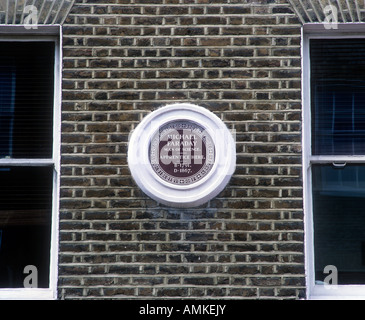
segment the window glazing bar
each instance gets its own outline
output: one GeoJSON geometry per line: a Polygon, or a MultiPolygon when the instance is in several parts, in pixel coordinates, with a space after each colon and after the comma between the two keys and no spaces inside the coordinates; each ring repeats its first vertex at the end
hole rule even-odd
{"type": "Polygon", "coordinates": [[[344,156],[340,155],[342,156],[310,156],[309,159],[310,163],[345,163],[343,162],[350,163],[365,163],[365,156],[344,156]]]}
{"type": "Polygon", "coordinates": [[[2,158],[4,159],[0,159],[0,166],[37,166],[54,165],[55,161],[52,159],[18,159],[2,158]]]}

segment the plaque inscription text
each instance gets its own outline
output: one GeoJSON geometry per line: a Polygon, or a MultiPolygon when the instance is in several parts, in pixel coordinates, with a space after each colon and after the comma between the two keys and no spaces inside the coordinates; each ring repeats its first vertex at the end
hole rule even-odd
{"type": "Polygon", "coordinates": [[[186,120],[176,120],[168,123],[160,127],[159,131],[153,136],[150,143],[149,156],[151,165],[154,171],[160,178],[169,183],[177,185],[191,185],[203,179],[211,170],[215,161],[215,149],[213,141],[211,137],[202,126],[194,122],[186,120]]]}

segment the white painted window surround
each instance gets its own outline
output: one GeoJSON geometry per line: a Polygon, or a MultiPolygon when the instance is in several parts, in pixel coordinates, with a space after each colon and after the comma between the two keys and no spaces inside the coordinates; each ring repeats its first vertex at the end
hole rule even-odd
{"type": "Polygon", "coordinates": [[[57,298],[57,281],[58,259],[58,223],[59,201],[60,163],[60,143],[61,137],[60,133],[61,105],[61,95],[62,39],[62,30],[60,25],[38,25],[38,29],[27,29],[22,25],[0,25],[0,41],[46,41],[55,43],[54,90],[54,107],[53,130],[53,153],[52,158],[46,159],[0,159],[0,166],[36,166],[53,165],[53,184],[52,219],[51,251],[50,260],[50,269],[49,288],[23,288],[10,289],[0,288],[0,300],[39,300],[49,300],[57,298]]]}
{"type": "Polygon", "coordinates": [[[314,39],[365,38],[365,23],[352,23],[338,24],[338,29],[334,29],[326,30],[323,24],[317,23],[315,24],[304,24],[302,30],[302,100],[303,134],[302,138],[303,150],[303,170],[304,192],[305,240],[305,256],[307,299],[338,299],[342,300],[349,299],[365,299],[365,285],[338,285],[333,287],[315,284],[314,255],[313,223],[312,200],[312,193],[311,168],[313,164],[335,163],[365,163],[365,156],[312,156],[311,151],[311,126],[310,69],[309,40],[314,39]]]}

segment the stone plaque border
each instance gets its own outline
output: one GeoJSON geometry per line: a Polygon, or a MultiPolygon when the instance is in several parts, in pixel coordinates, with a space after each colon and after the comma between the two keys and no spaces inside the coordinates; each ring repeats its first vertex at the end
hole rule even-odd
{"type": "Polygon", "coordinates": [[[204,108],[196,105],[185,103],[178,103],[165,106],[158,109],[147,115],[135,129],[130,136],[128,148],[128,164],[133,178],[142,191],[154,200],[171,207],[195,207],[204,204],[219,194],[226,186],[235,170],[236,160],[236,152],[235,141],[232,134],[225,124],[215,114],[204,108]],[[208,174],[195,183],[181,185],[168,182],[161,178],[152,167],[150,159],[150,148],[152,140],[163,126],[177,121],[181,121],[194,122],[206,130],[213,142],[215,150],[215,156],[214,163],[208,174]]]}

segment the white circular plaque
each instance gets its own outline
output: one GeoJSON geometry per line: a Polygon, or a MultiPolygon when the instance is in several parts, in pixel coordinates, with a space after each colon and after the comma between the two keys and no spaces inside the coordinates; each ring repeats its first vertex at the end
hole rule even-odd
{"type": "Polygon", "coordinates": [[[223,122],[215,115],[206,109],[192,104],[183,103],[165,106],[147,115],[132,133],[129,140],[128,161],[132,176],[142,191],[155,200],[166,205],[176,207],[193,207],[198,206],[210,200],[221,192],[229,181],[235,169],[236,157],[235,142],[231,133],[223,122]]]}

